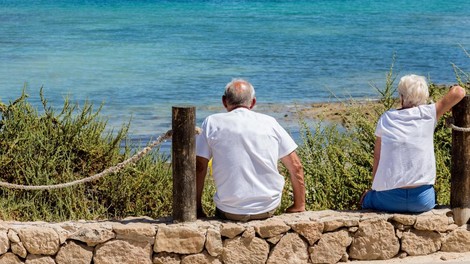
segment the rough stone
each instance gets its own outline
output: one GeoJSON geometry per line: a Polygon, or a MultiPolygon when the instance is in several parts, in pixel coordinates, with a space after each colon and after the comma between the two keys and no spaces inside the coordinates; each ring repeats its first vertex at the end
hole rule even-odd
{"type": "Polygon", "coordinates": [[[394,214],[396,215],[393,215],[392,220],[400,224],[407,226],[411,226],[415,224],[416,220],[416,216],[414,215],[394,214]]]}
{"type": "Polygon", "coordinates": [[[290,224],[290,225],[292,229],[306,239],[309,243],[309,245],[312,245],[316,242],[321,238],[324,227],[324,223],[319,222],[305,221],[300,221],[290,224]]]}
{"type": "Polygon", "coordinates": [[[14,254],[10,252],[0,255],[0,263],[5,264],[22,264],[23,262],[14,254]]]}
{"type": "Polygon", "coordinates": [[[156,237],[154,246],[154,250],[156,253],[163,252],[186,254],[193,254],[202,252],[205,242],[205,233],[193,228],[185,226],[167,227],[162,226],[158,230],[156,237]]]}
{"type": "Polygon", "coordinates": [[[93,248],[85,245],[82,245],[77,242],[70,240],[66,244],[62,246],[57,254],[55,259],[58,264],[66,264],[70,263],[79,264],[90,264],[93,258],[93,248]]]}
{"type": "Polygon", "coordinates": [[[147,224],[135,223],[131,223],[127,224],[117,224],[113,225],[113,229],[116,234],[116,239],[127,240],[133,240],[138,241],[147,242],[153,245],[155,241],[154,237],[156,233],[155,227],[151,225],[147,224]]]}
{"type": "Polygon", "coordinates": [[[181,258],[179,254],[173,253],[162,252],[162,253],[155,254],[153,258],[153,264],[180,264],[181,260],[181,258]]]}
{"type": "Polygon", "coordinates": [[[56,264],[56,263],[53,258],[49,256],[39,255],[29,254],[26,259],[25,264],[56,264]]]}
{"type": "Polygon", "coordinates": [[[298,233],[286,233],[276,245],[272,251],[268,259],[267,264],[282,264],[287,263],[292,264],[299,263],[308,263],[309,256],[308,255],[308,246],[306,242],[302,240],[298,233]]]}
{"type": "Polygon", "coordinates": [[[245,231],[245,227],[239,224],[235,223],[223,223],[221,226],[220,231],[221,235],[228,238],[233,238],[245,231]]]}
{"type": "Polygon", "coordinates": [[[286,233],[291,228],[287,225],[286,225],[284,221],[277,219],[271,219],[264,221],[260,222],[254,227],[256,231],[261,238],[267,238],[276,236],[280,234],[286,233]]]}
{"type": "Polygon", "coordinates": [[[26,257],[28,253],[26,249],[23,245],[22,242],[18,242],[20,243],[12,243],[11,245],[11,249],[12,253],[13,253],[18,256],[22,258],[26,258],[26,257]]]}
{"type": "Polygon", "coordinates": [[[450,233],[445,237],[444,238],[442,244],[441,251],[448,252],[469,252],[470,250],[470,231],[468,231],[464,225],[465,228],[460,228],[456,229],[450,233]]]}
{"type": "Polygon", "coordinates": [[[18,243],[22,241],[20,239],[18,235],[18,234],[15,230],[11,229],[9,230],[8,231],[8,237],[10,241],[10,242],[14,243],[18,243]]]}
{"type": "Polygon", "coordinates": [[[416,220],[416,223],[414,224],[414,228],[420,230],[434,231],[441,232],[446,232],[447,228],[448,228],[449,222],[448,217],[445,215],[419,215],[416,220]]]}
{"type": "Polygon", "coordinates": [[[10,246],[10,241],[8,237],[8,234],[6,230],[0,230],[0,255],[5,253],[9,250],[10,246]]]}
{"type": "Polygon", "coordinates": [[[389,259],[398,254],[400,247],[399,240],[395,235],[395,231],[392,224],[383,219],[373,219],[360,222],[358,231],[354,235],[352,243],[349,250],[349,256],[354,259],[365,260],[385,259],[389,259]]]}
{"type": "Polygon", "coordinates": [[[112,239],[116,236],[112,230],[96,225],[88,225],[84,226],[77,231],[70,235],[69,239],[77,240],[85,243],[89,246],[95,246],[99,244],[102,244],[112,239]]]}
{"type": "Polygon", "coordinates": [[[222,262],[216,257],[214,257],[205,252],[197,254],[191,255],[189,255],[182,258],[181,264],[222,264],[222,262]]]}
{"type": "Polygon", "coordinates": [[[238,237],[233,238],[225,240],[224,243],[224,250],[222,254],[222,262],[226,264],[242,264],[261,263],[265,263],[268,257],[269,251],[269,244],[264,240],[257,237],[253,239],[238,237]]]}
{"type": "Polygon", "coordinates": [[[344,226],[344,224],[343,222],[336,219],[331,219],[333,220],[326,220],[323,222],[324,226],[323,233],[330,232],[334,231],[344,226]]]}
{"type": "Polygon", "coordinates": [[[22,228],[17,231],[23,245],[27,250],[30,254],[39,255],[54,255],[58,252],[59,248],[59,237],[53,228],[45,227],[31,226],[26,228],[22,228]]]}
{"type": "Polygon", "coordinates": [[[441,245],[441,234],[431,231],[415,230],[410,230],[402,234],[401,245],[401,249],[411,256],[424,255],[430,254],[436,252],[440,249],[441,245]]]}
{"type": "Polygon", "coordinates": [[[152,264],[152,247],[149,243],[145,242],[140,242],[132,240],[112,240],[102,244],[98,245],[95,249],[95,254],[93,258],[93,264],[125,264],[129,263],[138,264],[152,264]]]}
{"type": "Polygon", "coordinates": [[[269,238],[267,238],[266,241],[269,242],[269,243],[274,245],[277,244],[284,235],[282,234],[269,238]]]}
{"type": "Polygon", "coordinates": [[[341,260],[346,252],[347,247],[351,244],[352,240],[347,230],[343,229],[335,232],[331,232],[323,234],[318,243],[315,245],[309,248],[310,258],[313,263],[336,263],[341,260]]]}
{"type": "Polygon", "coordinates": [[[216,230],[212,229],[208,229],[206,234],[206,238],[205,247],[207,251],[211,256],[215,257],[220,255],[223,251],[223,243],[220,232],[216,230]]]}

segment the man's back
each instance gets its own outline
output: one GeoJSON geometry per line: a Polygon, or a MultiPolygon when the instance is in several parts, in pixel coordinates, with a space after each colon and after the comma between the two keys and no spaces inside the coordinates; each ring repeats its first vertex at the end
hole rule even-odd
{"type": "Polygon", "coordinates": [[[203,132],[199,137],[197,144],[197,155],[208,159],[213,158],[213,174],[217,191],[214,200],[218,208],[224,211],[236,214],[255,214],[269,211],[274,209],[279,205],[284,184],[284,178],[279,173],[277,167],[278,160],[295,150],[297,146],[293,140],[274,118],[266,115],[257,113],[242,107],[226,113],[215,114],[207,117],[202,126],[203,132]]]}

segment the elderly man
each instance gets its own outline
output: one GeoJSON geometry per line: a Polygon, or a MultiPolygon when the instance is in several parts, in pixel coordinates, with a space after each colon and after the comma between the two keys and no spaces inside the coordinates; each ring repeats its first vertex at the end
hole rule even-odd
{"type": "Polygon", "coordinates": [[[293,140],[274,118],[250,110],[255,106],[256,101],[254,88],[250,83],[242,79],[235,79],[226,85],[221,101],[228,112],[209,115],[202,124],[202,133],[198,135],[196,143],[197,191],[197,199],[198,217],[204,216],[202,210],[201,199],[209,160],[212,158],[213,177],[216,185],[216,192],[214,199],[216,206],[216,214],[219,218],[240,221],[246,221],[256,219],[263,219],[271,217],[280,203],[285,180],[278,170],[278,160],[283,163],[289,171],[294,197],[293,205],[285,210],[290,213],[305,211],[305,191],[303,170],[300,160],[295,151],[297,146],[293,140]]]}

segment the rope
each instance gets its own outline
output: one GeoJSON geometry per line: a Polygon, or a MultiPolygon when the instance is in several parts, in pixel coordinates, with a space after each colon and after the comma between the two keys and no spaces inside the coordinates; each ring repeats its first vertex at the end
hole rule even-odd
{"type": "Polygon", "coordinates": [[[454,123],[454,119],[452,117],[448,117],[445,121],[446,121],[446,126],[451,128],[456,131],[465,132],[470,132],[470,128],[467,128],[459,127],[453,124],[454,123]]]}
{"type": "MultiPolygon", "coordinates": [[[[109,174],[118,172],[127,165],[136,162],[149,152],[152,149],[166,140],[172,138],[172,130],[168,130],[167,132],[160,135],[156,140],[128,159],[114,166],[104,170],[101,172],[92,176],[85,178],[66,183],[51,185],[38,185],[34,186],[30,185],[25,185],[13,184],[5,182],[0,181],[0,187],[3,187],[11,189],[34,190],[49,190],[69,187],[72,186],[88,182],[97,180],[109,174]]],[[[201,129],[196,126],[196,134],[201,134],[201,129]]]]}

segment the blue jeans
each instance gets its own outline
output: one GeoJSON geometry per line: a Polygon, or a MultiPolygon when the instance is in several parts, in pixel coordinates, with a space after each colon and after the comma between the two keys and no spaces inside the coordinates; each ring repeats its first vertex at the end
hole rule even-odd
{"type": "Polygon", "coordinates": [[[362,204],[362,209],[368,209],[396,213],[419,213],[431,210],[436,206],[436,199],[434,187],[431,185],[424,185],[415,188],[405,189],[401,188],[383,191],[379,191],[371,190],[365,195],[362,204]]]}

